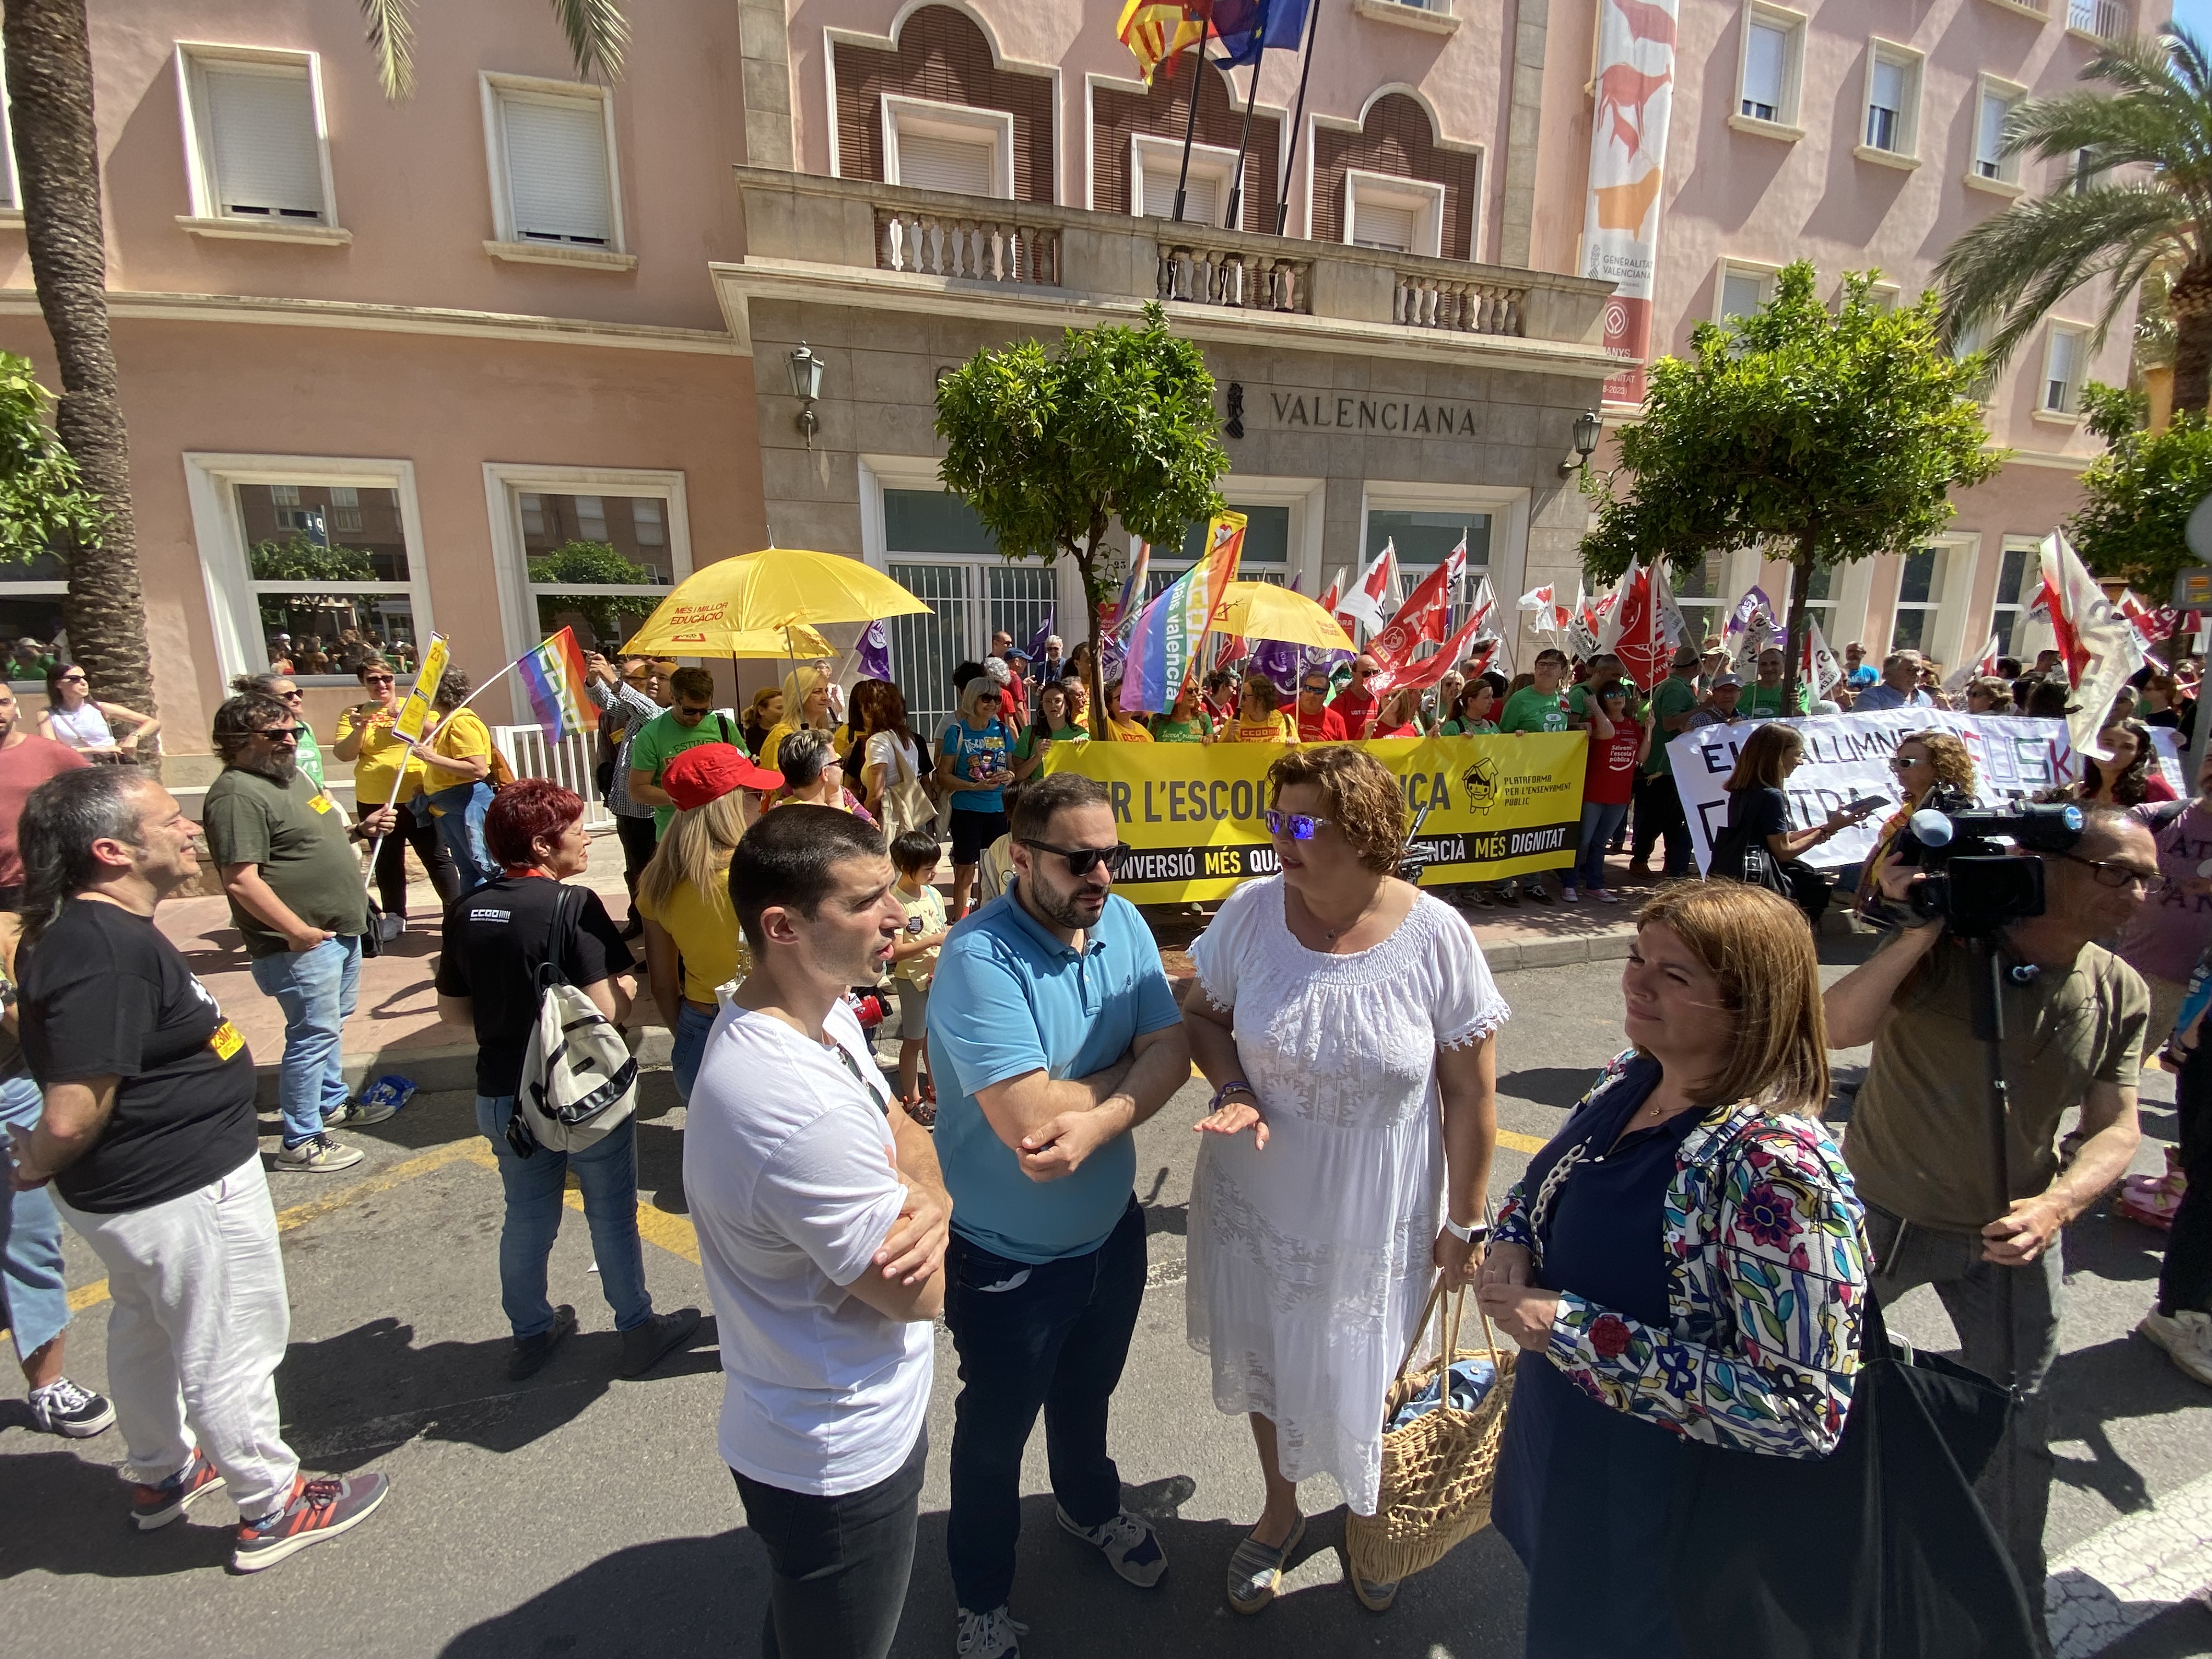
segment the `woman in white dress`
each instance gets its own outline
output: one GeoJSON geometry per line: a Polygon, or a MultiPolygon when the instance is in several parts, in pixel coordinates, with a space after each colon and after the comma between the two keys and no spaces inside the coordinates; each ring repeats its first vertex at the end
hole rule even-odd
{"type": "MultiPolygon", "coordinates": [[[[1216,1090],[1194,1180],[1189,1218],[1188,1340],[1211,1356],[1218,1409],[1249,1414],[1267,1494],[1260,1520],[1231,1558],[1226,1593],[1232,1609],[1251,1614],[1268,1604],[1304,1528],[1297,1483],[1330,1475],[1354,1512],[1372,1513],[1378,1498],[1384,1392],[1410,1340],[1436,1271],[1456,1288],[1479,1268],[1484,1195],[1496,1138],[1493,1032],[1509,1015],[1467,923],[1450,908],[1395,876],[1407,835],[1400,784],[1376,760],[1347,745],[1316,745],[1290,752],[1270,767],[1267,824],[1282,874],[1241,886],[1191,950],[1198,974],[1184,1013],[1194,1060],[1216,1090]]],[[[1373,1611],[1388,1608],[1397,1588],[1352,1575],[1353,1593],[1373,1611]]]]}

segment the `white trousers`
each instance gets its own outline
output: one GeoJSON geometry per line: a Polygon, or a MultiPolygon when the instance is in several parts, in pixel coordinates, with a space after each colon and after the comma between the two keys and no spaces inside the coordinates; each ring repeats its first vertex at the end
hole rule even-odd
{"type": "Polygon", "coordinates": [[[129,1478],[154,1486],[185,1468],[197,1444],[224,1479],[242,1516],[258,1520],[289,1500],[299,1462],[282,1437],[273,1373],[285,1354],[289,1334],[288,1295],[273,1206],[258,1153],[222,1178],[191,1193],[138,1210],[107,1214],[81,1212],[56,1194],[57,1208],[106,1264],[112,1305],[108,1330],[108,1382],[125,1440],[129,1478]]]}

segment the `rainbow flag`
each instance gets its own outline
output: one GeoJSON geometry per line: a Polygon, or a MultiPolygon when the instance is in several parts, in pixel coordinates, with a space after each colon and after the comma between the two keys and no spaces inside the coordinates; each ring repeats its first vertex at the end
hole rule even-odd
{"type": "Polygon", "coordinates": [[[586,671],[580,649],[571,628],[565,628],[515,665],[526,687],[535,718],[550,744],[558,744],[570,734],[596,731],[599,710],[585,693],[586,671]]]}
{"type": "Polygon", "coordinates": [[[1126,712],[1164,712],[1171,707],[1184,684],[1200,662],[1204,640],[1231,583],[1236,580],[1248,520],[1243,514],[1224,511],[1208,522],[1206,556],[1144,608],[1133,626],[1122,674],[1121,707],[1126,712]]]}
{"type": "Polygon", "coordinates": [[[1158,65],[1190,45],[1202,43],[1206,36],[1211,4],[1182,3],[1177,0],[1127,0],[1117,24],[1117,36],[1136,58],[1141,80],[1148,86],[1158,65]]]}

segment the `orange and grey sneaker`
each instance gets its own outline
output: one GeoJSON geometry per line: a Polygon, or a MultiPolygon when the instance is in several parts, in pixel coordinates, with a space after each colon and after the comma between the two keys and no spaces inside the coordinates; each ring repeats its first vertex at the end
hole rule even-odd
{"type": "Polygon", "coordinates": [[[138,1530],[153,1530],[165,1526],[183,1516],[190,1504],[204,1493],[224,1486],[226,1481],[196,1446],[190,1462],[183,1470],[156,1485],[134,1484],[132,1487],[132,1521],[138,1530]]]}
{"type": "Polygon", "coordinates": [[[366,1519],[382,1503],[389,1490],[388,1476],[370,1473],[340,1478],[310,1480],[296,1476],[289,1501],[267,1516],[239,1523],[231,1566],[234,1571],[249,1572],[264,1570],[313,1545],[337,1536],[366,1519]]]}

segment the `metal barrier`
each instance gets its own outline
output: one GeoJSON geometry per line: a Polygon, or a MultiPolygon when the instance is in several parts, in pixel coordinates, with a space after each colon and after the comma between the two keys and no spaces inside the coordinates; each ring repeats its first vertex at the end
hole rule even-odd
{"type": "Polygon", "coordinates": [[[582,733],[572,733],[557,746],[548,744],[542,728],[535,725],[494,726],[492,738],[517,777],[550,778],[581,796],[586,803],[583,820],[585,827],[594,833],[612,830],[616,818],[601,799],[593,781],[593,739],[582,733]]]}

